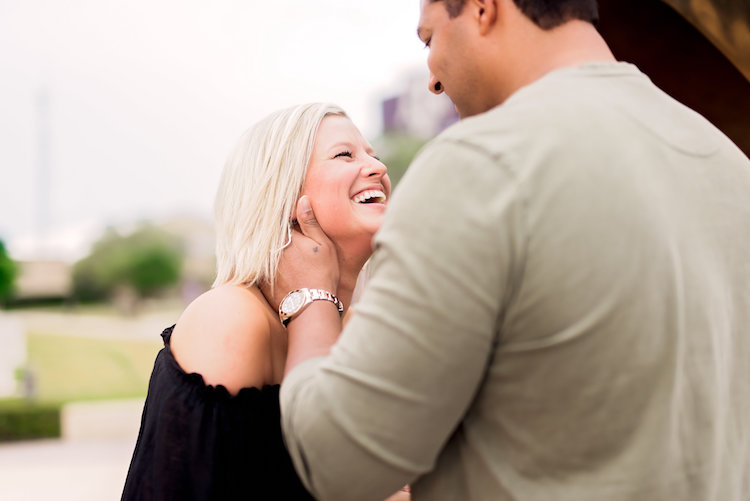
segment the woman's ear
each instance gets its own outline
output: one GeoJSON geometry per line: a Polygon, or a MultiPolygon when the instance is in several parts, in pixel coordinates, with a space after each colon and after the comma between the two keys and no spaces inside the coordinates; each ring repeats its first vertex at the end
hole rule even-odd
{"type": "Polygon", "coordinates": [[[300,196],[296,201],[294,205],[293,210],[289,217],[290,221],[293,227],[297,222],[297,214],[299,203],[300,196]]]}

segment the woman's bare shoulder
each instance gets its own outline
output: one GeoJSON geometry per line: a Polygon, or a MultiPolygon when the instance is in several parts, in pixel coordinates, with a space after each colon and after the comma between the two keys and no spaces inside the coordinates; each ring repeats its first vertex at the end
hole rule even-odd
{"type": "Polygon", "coordinates": [[[223,285],[207,292],[197,298],[187,307],[177,322],[170,342],[175,358],[186,372],[195,372],[201,374],[208,385],[224,385],[234,395],[243,387],[261,387],[271,380],[270,342],[271,326],[269,319],[270,308],[258,290],[235,285],[223,285]]]}

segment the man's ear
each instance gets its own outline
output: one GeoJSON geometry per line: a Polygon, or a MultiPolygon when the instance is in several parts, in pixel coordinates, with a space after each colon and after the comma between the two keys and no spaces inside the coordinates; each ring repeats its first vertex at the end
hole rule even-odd
{"type": "Polygon", "coordinates": [[[498,2],[505,1],[513,1],[511,0],[469,0],[473,7],[480,30],[480,35],[486,35],[497,20],[498,12],[498,2]]]}

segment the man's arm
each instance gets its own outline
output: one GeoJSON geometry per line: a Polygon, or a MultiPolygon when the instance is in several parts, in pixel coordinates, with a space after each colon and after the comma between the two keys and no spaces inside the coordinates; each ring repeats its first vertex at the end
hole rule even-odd
{"type": "Polygon", "coordinates": [[[462,420],[482,382],[494,345],[513,263],[520,255],[522,218],[515,200],[515,182],[482,151],[453,144],[437,143],[428,148],[413,165],[388,210],[386,220],[378,236],[372,277],[355,313],[327,357],[303,356],[323,338],[335,339],[336,309],[319,300],[289,324],[290,362],[303,361],[289,371],[282,387],[282,418],[288,448],[303,481],[319,499],[382,499],[434,467],[437,457],[462,420]]]}

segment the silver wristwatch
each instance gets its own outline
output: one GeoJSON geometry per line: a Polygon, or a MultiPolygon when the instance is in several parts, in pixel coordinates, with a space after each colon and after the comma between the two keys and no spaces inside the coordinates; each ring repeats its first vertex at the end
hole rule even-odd
{"type": "Polygon", "coordinates": [[[288,293],[279,305],[279,316],[281,323],[285,326],[307,306],[316,300],[325,300],[335,304],[341,316],[343,313],[343,304],[337,297],[330,292],[322,289],[315,289],[301,288],[288,293]]]}

